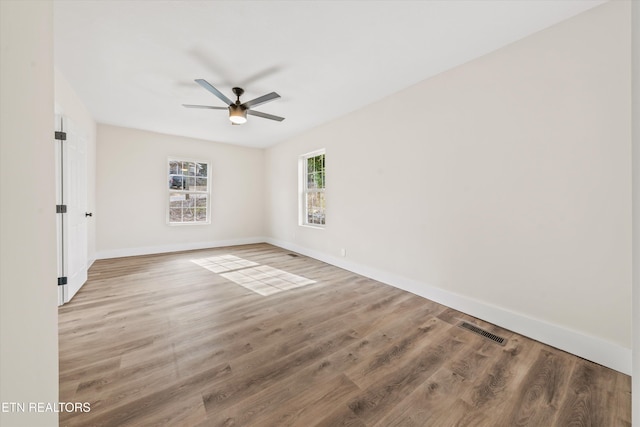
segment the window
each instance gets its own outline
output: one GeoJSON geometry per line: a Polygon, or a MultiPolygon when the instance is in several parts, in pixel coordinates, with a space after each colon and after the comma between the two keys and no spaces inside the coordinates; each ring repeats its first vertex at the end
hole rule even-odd
{"type": "Polygon", "coordinates": [[[168,224],[206,224],[210,222],[209,208],[210,191],[209,164],[204,162],[169,159],[168,164],[168,215],[167,220],[168,224]]]}
{"type": "Polygon", "coordinates": [[[325,226],[325,151],[321,150],[302,156],[300,160],[301,190],[300,213],[300,225],[325,226]]]}

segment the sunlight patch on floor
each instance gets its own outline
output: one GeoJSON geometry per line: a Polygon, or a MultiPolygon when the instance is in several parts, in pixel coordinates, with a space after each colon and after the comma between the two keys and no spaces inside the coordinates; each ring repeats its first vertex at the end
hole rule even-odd
{"type": "Polygon", "coordinates": [[[215,256],[206,258],[190,260],[194,263],[215,273],[220,273],[260,265],[257,263],[250,261],[231,255],[222,255],[220,256],[215,256]]]}
{"type": "Polygon", "coordinates": [[[190,261],[229,280],[243,287],[263,296],[266,296],[285,291],[302,287],[316,282],[313,280],[265,265],[263,265],[231,255],[218,256],[192,260],[190,261]]]}

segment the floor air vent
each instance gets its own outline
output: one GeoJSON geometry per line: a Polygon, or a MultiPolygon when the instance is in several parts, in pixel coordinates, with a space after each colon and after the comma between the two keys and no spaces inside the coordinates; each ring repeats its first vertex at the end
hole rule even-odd
{"type": "Polygon", "coordinates": [[[299,255],[297,254],[291,253],[286,254],[291,257],[299,257],[299,255]]]}
{"type": "Polygon", "coordinates": [[[472,332],[482,336],[501,345],[505,345],[506,339],[491,333],[474,325],[466,322],[462,322],[459,326],[472,332]]]}

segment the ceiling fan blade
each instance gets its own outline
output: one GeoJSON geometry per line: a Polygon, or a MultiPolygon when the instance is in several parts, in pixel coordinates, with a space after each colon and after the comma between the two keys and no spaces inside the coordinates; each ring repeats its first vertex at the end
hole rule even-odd
{"type": "Polygon", "coordinates": [[[194,81],[204,88],[212,93],[228,105],[230,105],[234,103],[227,97],[223,94],[217,89],[205,80],[203,79],[197,79],[194,81]]]}
{"type": "Polygon", "coordinates": [[[270,93],[262,96],[246,102],[242,104],[243,107],[247,109],[257,106],[276,99],[281,97],[276,92],[272,92],[270,93]]]}
{"type": "Polygon", "coordinates": [[[253,110],[246,110],[247,114],[272,120],[278,121],[280,122],[284,120],[284,118],[282,117],[277,116],[253,110]]]}
{"type": "Polygon", "coordinates": [[[184,107],[189,108],[209,109],[222,110],[228,110],[228,107],[208,106],[200,105],[182,104],[184,107]]]}

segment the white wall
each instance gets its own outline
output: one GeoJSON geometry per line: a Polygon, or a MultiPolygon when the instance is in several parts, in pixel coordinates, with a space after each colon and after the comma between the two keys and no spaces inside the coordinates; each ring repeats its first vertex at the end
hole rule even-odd
{"type": "MultiPolygon", "coordinates": [[[[0,1],[0,210],[0,370],[0,402],[58,402],[57,290],[55,206],[54,132],[53,29],[52,3],[48,1],[0,1]]],[[[0,426],[58,426],[57,413],[0,412],[0,426]]]]}
{"type": "MultiPolygon", "coordinates": [[[[95,214],[96,198],[96,129],[97,125],[92,116],[69,83],[59,70],[55,69],[54,75],[55,89],[55,102],[58,113],[63,115],[71,119],[79,129],[86,133],[87,139],[87,210],[95,214]]],[[[96,258],[96,226],[92,216],[87,219],[87,252],[89,266],[96,258]]]]}
{"type": "Polygon", "coordinates": [[[640,3],[634,2],[632,6],[632,103],[633,119],[632,123],[633,145],[633,326],[633,374],[632,381],[632,393],[633,398],[632,418],[634,427],[640,427],[640,378],[640,221],[640,99],[640,3]]]}
{"type": "Polygon", "coordinates": [[[306,252],[384,280],[628,373],[631,365],[631,285],[630,38],[629,1],[608,3],[431,79],[271,149],[266,154],[268,237],[277,244],[306,252]],[[297,156],[319,148],[327,148],[327,228],[320,230],[297,226],[297,156]],[[346,248],[347,258],[339,258],[340,248],[346,248]]]}
{"type": "Polygon", "coordinates": [[[97,214],[95,218],[97,229],[97,254],[99,258],[162,252],[261,241],[264,227],[264,154],[262,150],[99,124],[98,129],[97,162],[97,214]],[[157,184],[167,182],[167,161],[169,156],[210,162],[212,185],[211,225],[168,226],[166,222],[167,196],[166,187],[157,184]]]}

